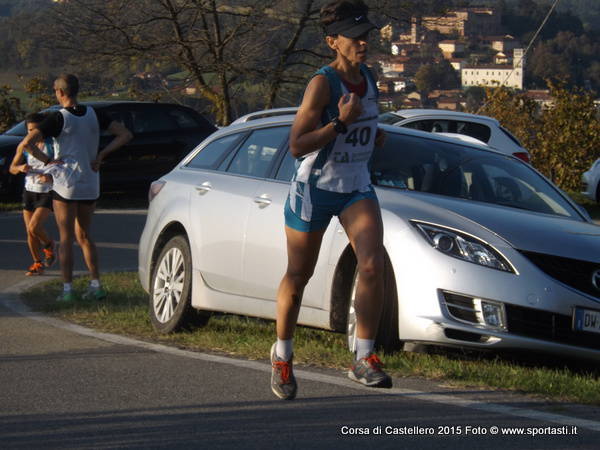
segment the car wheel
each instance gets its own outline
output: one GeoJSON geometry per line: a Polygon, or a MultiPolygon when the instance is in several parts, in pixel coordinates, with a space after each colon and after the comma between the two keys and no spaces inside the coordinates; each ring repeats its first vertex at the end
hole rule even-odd
{"type": "Polygon", "coordinates": [[[192,273],[191,254],[187,240],[184,236],[178,235],[169,240],[161,251],[154,269],[151,281],[150,304],[150,316],[153,327],[161,333],[169,333],[192,323],[197,316],[191,305],[191,289],[192,273]]]}
{"type": "MultiPolygon", "coordinates": [[[[375,344],[376,348],[380,349],[386,352],[394,352],[402,349],[402,343],[399,339],[398,314],[398,304],[395,280],[391,263],[386,254],[386,259],[384,269],[384,303],[375,344]]],[[[356,341],[357,337],[356,332],[356,312],[354,306],[358,277],[358,270],[355,268],[348,305],[346,335],[348,347],[351,352],[356,351],[356,341]]]]}
{"type": "Polygon", "coordinates": [[[600,180],[597,185],[596,194],[596,200],[599,205],[600,203],[600,180]]]}

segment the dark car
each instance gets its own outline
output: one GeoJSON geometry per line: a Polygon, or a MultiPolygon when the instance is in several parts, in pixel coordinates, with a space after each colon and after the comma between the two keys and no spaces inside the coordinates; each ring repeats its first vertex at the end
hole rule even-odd
{"type": "MultiPolygon", "coordinates": [[[[206,137],[216,130],[216,127],[193,109],[176,104],[124,101],[81,102],[103,113],[112,119],[122,123],[133,133],[134,137],[129,143],[109,156],[104,162],[101,169],[101,192],[133,191],[146,191],[152,181],[167,173],[191,150],[206,137]]],[[[18,144],[26,134],[25,122],[21,122],[0,136],[0,194],[16,197],[21,192],[23,184],[21,176],[12,176],[8,171],[18,144]]],[[[100,139],[100,149],[107,145],[113,137],[107,133],[102,133],[100,139]]],[[[56,105],[47,110],[57,110],[56,105]]]]}

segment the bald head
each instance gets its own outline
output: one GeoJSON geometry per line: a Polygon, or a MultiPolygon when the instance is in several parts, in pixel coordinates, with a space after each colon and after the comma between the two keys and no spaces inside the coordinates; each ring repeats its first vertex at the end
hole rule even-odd
{"type": "Polygon", "coordinates": [[[77,96],[79,89],[79,83],[78,79],[75,75],[71,74],[62,74],[54,81],[54,90],[61,89],[66,96],[70,98],[74,98],[77,96]]]}

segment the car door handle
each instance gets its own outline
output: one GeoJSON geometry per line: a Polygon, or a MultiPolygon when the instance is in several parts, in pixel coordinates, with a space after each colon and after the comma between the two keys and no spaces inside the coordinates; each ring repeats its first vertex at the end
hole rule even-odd
{"type": "Polygon", "coordinates": [[[212,189],[212,187],[211,183],[207,181],[198,186],[195,187],[195,188],[198,192],[198,193],[202,195],[208,192],[212,189]]]}
{"type": "Polygon", "coordinates": [[[253,201],[258,204],[259,204],[260,207],[265,207],[271,204],[272,201],[268,194],[261,194],[263,195],[254,198],[253,201]]]}

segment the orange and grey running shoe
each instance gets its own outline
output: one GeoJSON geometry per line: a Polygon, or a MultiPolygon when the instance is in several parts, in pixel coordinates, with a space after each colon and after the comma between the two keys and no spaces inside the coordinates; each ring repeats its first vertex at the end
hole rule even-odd
{"type": "Polygon", "coordinates": [[[379,359],[375,353],[370,353],[365,357],[354,361],[354,362],[348,373],[348,377],[352,380],[369,387],[392,388],[392,382],[391,377],[382,370],[383,364],[379,359]]]}
{"type": "Polygon", "coordinates": [[[38,261],[32,264],[29,268],[25,275],[27,276],[42,275],[44,271],[44,267],[42,263],[38,261]]]}
{"type": "Polygon", "coordinates": [[[293,354],[289,361],[285,361],[276,356],[276,342],[271,349],[272,376],[271,379],[271,388],[274,394],[280,398],[286,400],[290,400],[295,398],[297,390],[297,384],[293,372],[293,354]]]}
{"type": "Polygon", "coordinates": [[[48,245],[43,248],[43,250],[45,257],[44,266],[46,267],[50,267],[55,261],[56,257],[54,251],[54,243],[52,240],[48,245]]]}

